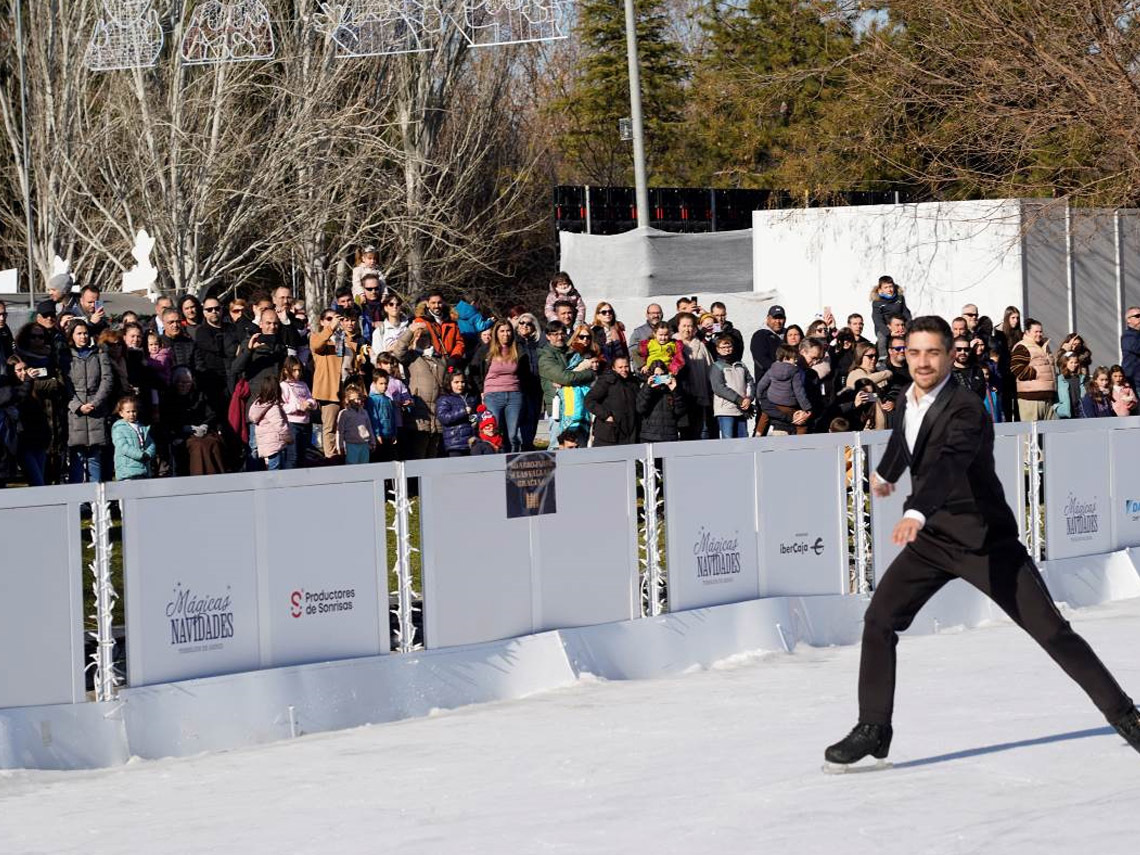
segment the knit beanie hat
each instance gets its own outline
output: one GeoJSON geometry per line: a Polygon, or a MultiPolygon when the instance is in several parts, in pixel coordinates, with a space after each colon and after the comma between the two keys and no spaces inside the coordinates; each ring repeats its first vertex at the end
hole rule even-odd
{"type": "Polygon", "coordinates": [[[478,431],[482,438],[487,438],[498,434],[498,428],[497,421],[494,416],[484,405],[480,405],[475,412],[478,414],[478,431]]]}

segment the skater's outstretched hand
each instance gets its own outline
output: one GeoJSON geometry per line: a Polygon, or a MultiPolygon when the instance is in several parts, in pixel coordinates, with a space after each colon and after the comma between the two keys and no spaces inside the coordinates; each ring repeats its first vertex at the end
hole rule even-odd
{"type": "Polygon", "coordinates": [[[889,497],[893,492],[895,488],[894,484],[883,480],[877,472],[873,472],[871,478],[871,484],[872,492],[877,496],[881,498],[889,497]]]}

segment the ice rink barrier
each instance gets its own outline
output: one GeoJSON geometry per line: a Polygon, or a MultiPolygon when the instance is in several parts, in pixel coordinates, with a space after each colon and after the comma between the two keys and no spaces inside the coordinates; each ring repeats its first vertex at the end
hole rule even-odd
{"type": "MultiPolygon", "coordinates": [[[[886,442],[885,432],[576,450],[555,455],[556,513],[508,518],[503,457],[434,461],[6,491],[0,494],[0,527],[5,547],[0,767],[76,768],[253,744],[325,730],[404,718],[465,704],[517,697],[570,684],[584,674],[621,680],[672,674],[738,653],[857,642],[868,592],[893,554],[886,541],[901,498],[871,501],[861,481],[886,442]],[[84,693],[82,575],[100,572],[82,539],[99,538],[99,499],[118,504],[125,594],[126,684],[95,678],[103,692],[84,693]],[[410,568],[422,561],[422,597],[410,568]]],[[[1140,418],[998,426],[997,464],[1029,548],[1039,555],[1054,599],[1077,607],[1139,595],[1140,499],[1136,486],[1140,418]]],[[[969,586],[954,582],[920,614],[911,634],[1005,619],[969,586]]],[[[93,609],[107,619],[90,632],[107,637],[112,599],[97,598],[93,609]]]]}

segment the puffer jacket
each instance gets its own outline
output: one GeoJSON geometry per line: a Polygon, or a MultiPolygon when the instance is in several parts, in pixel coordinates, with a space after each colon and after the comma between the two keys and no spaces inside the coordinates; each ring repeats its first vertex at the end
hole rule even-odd
{"type": "Polygon", "coordinates": [[[442,426],[442,442],[444,450],[468,450],[475,431],[471,418],[478,406],[478,400],[472,395],[461,396],[451,393],[440,395],[436,402],[436,411],[439,422],[442,426]],[[472,413],[466,412],[469,407],[472,413]]]}
{"type": "Polygon", "coordinates": [[[594,446],[603,446],[636,443],[638,438],[637,394],[642,382],[635,376],[623,378],[611,370],[602,374],[591,388],[585,399],[585,407],[593,416],[594,446]],[[606,421],[612,417],[613,421],[606,421]]]}
{"type": "Polygon", "coordinates": [[[738,417],[745,414],[739,405],[744,398],[755,399],[754,381],[750,372],[742,362],[730,362],[719,359],[708,368],[710,385],[713,394],[712,402],[714,416],[727,416],[738,417]]]}
{"type": "Polygon", "coordinates": [[[680,436],[680,423],[687,411],[687,400],[679,385],[676,391],[670,391],[666,385],[652,386],[646,383],[639,388],[637,398],[637,409],[641,419],[640,442],[654,442],[677,441],[680,436]]]}
{"type": "Polygon", "coordinates": [[[463,338],[467,354],[472,352],[479,342],[479,334],[485,330],[490,329],[495,323],[495,319],[485,317],[475,306],[462,299],[456,303],[455,314],[460,333],[463,338]]]}
{"type": "MultiPolygon", "coordinates": [[[[887,300],[880,298],[873,300],[871,310],[873,326],[877,339],[880,345],[885,342],[888,335],[890,319],[898,316],[908,323],[912,320],[912,314],[900,290],[893,299],[887,300]]],[[[884,352],[885,348],[880,347],[880,352],[884,352]]]]}
{"type": "Polygon", "coordinates": [[[81,353],[73,348],[67,378],[68,445],[73,447],[103,445],[108,441],[107,418],[110,408],[114,377],[110,361],[105,351],[90,348],[81,353]],[[94,410],[87,414],[81,414],[78,409],[85,403],[94,404],[94,410]]]}
{"type": "Polygon", "coordinates": [[[267,458],[281,451],[287,443],[287,437],[291,439],[291,431],[283,408],[280,404],[254,400],[249,407],[249,422],[255,425],[258,457],[267,458]]]}
{"type": "Polygon", "coordinates": [[[440,433],[440,426],[436,416],[436,402],[446,376],[447,366],[443,359],[436,356],[426,356],[420,351],[412,347],[413,337],[416,333],[416,328],[409,328],[395,341],[391,353],[404,365],[408,390],[412,397],[412,407],[405,414],[412,419],[416,430],[434,433],[440,433]]]}
{"type": "Polygon", "coordinates": [[[156,446],[151,434],[149,426],[138,424],[137,428],[121,418],[113,424],[111,433],[114,446],[114,470],[117,481],[150,476],[151,464],[156,458],[156,446]]]}
{"type": "MultiPolygon", "coordinates": [[[[590,414],[585,405],[585,400],[591,385],[579,384],[563,386],[558,391],[560,400],[559,413],[559,433],[570,430],[582,430],[588,433],[590,426],[590,414]]],[[[578,352],[572,352],[567,365],[568,370],[572,371],[585,360],[578,352]]]]}

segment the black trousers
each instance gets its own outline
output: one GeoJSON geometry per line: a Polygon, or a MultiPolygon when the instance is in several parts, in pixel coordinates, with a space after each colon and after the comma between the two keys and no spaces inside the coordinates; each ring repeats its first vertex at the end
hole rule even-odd
{"type": "Polygon", "coordinates": [[[1110,722],[1132,710],[1134,705],[1087,643],[1059,613],[1035,564],[1017,539],[1009,539],[984,552],[973,552],[931,535],[924,529],[891,564],[875,591],[864,618],[859,685],[860,723],[889,724],[892,718],[895,688],[898,633],[908,628],[923,605],[949,581],[962,578],[989,597],[1026,631],[1083,690],[1110,722]]]}

